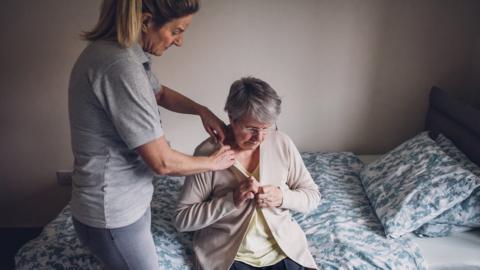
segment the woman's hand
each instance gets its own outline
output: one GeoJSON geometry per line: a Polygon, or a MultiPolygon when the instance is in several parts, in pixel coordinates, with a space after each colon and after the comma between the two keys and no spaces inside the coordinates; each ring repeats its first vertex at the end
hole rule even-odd
{"type": "Polygon", "coordinates": [[[279,187],[270,185],[266,185],[259,188],[258,193],[256,196],[256,201],[259,207],[263,208],[274,207],[280,207],[283,201],[283,194],[279,187]]]}
{"type": "Polygon", "coordinates": [[[221,120],[213,113],[207,108],[205,107],[201,107],[203,108],[199,111],[199,115],[201,118],[202,122],[205,129],[210,135],[221,143],[223,143],[223,142],[225,138],[225,127],[226,127],[225,123],[221,120]]]}
{"type": "Polygon", "coordinates": [[[230,167],[234,164],[235,160],[234,151],[230,149],[230,146],[223,146],[215,152],[209,156],[209,160],[211,164],[210,168],[214,171],[217,170],[221,170],[226,169],[230,167]]]}
{"type": "Polygon", "coordinates": [[[258,182],[252,177],[251,176],[248,180],[241,182],[239,186],[233,191],[233,197],[235,206],[238,207],[240,206],[248,200],[253,199],[255,198],[255,194],[257,194],[259,187],[258,182]]]}

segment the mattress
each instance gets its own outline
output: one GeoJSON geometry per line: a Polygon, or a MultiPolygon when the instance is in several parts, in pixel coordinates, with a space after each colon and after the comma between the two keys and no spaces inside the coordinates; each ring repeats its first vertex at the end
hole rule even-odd
{"type": "MultiPolygon", "coordinates": [[[[423,256],[429,270],[475,270],[480,269],[480,231],[470,231],[472,232],[457,233],[447,237],[433,238],[421,238],[411,234],[414,243],[419,247],[420,251],[423,256]]],[[[379,158],[382,155],[360,155],[359,157],[363,162],[367,164],[379,158]]]]}

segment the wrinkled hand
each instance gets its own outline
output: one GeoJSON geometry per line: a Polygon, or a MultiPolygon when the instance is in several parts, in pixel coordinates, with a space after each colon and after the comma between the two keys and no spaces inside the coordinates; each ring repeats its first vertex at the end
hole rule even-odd
{"type": "Polygon", "coordinates": [[[238,207],[240,206],[248,200],[254,199],[256,194],[258,193],[259,187],[257,180],[256,180],[252,177],[251,176],[248,180],[241,182],[237,188],[233,191],[233,197],[235,206],[238,207]]]}
{"type": "Polygon", "coordinates": [[[262,208],[275,207],[280,207],[283,201],[283,194],[279,187],[270,185],[266,185],[259,188],[258,192],[255,197],[258,206],[262,208]]]}
{"type": "Polygon", "coordinates": [[[226,127],[225,123],[221,120],[213,113],[207,108],[203,107],[199,114],[201,118],[203,125],[205,129],[210,135],[221,143],[223,143],[223,142],[225,138],[225,127],[226,127]]]}
{"type": "Polygon", "coordinates": [[[211,164],[210,168],[215,171],[217,170],[221,170],[226,169],[230,167],[234,164],[235,160],[234,151],[230,149],[230,146],[223,146],[215,152],[209,156],[210,164],[211,164]]]}

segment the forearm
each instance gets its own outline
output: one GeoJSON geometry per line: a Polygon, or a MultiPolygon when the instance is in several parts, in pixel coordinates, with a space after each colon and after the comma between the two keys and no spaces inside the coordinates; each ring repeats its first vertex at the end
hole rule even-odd
{"type": "Polygon", "coordinates": [[[236,209],[234,204],[232,192],[230,192],[223,196],[206,202],[192,203],[190,204],[184,203],[181,198],[177,206],[173,219],[174,225],[177,230],[182,232],[199,230],[213,224],[236,209]]]}
{"type": "Polygon", "coordinates": [[[171,153],[164,159],[164,163],[161,167],[165,170],[160,174],[166,175],[170,175],[185,176],[212,170],[211,164],[208,160],[208,157],[204,157],[200,156],[197,157],[184,154],[173,149],[171,149],[171,153]]]}
{"type": "Polygon", "coordinates": [[[313,210],[318,206],[321,200],[319,189],[304,164],[300,154],[291,140],[289,138],[290,158],[290,169],[287,182],[288,187],[283,189],[282,188],[283,196],[283,201],[281,207],[300,212],[307,212],[313,210]]]}
{"type": "Polygon", "coordinates": [[[190,156],[182,153],[170,148],[164,138],[160,138],[139,147],[137,150],[144,160],[155,173],[162,175],[189,175],[212,170],[212,163],[210,162],[208,157],[200,156],[190,156]]]}
{"type": "Polygon", "coordinates": [[[162,85],[162,91],[156,95],[157,104],[162,107],[174,112],[188,114],[200,115],[201,111],[205,109],[205,107],[199,104],[185,96],[170,88],[162,85]]]}
{"type": "Polygon", "coordinates": [[[303,213],[308,212],[316,208],[319,204],[321,200],[319,190],[315,187],[305,187],[303,188],[298,188],[293,190],[288,188],[282,190],[283,195],[283,199],[281,207],[282,208],[288,209],[303,213]]]}

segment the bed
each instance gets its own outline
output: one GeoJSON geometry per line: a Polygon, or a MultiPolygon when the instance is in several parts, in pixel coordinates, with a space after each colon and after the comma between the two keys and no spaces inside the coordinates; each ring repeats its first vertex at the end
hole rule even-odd
{"type": "MultiPolygon", "coordinates": [[[[365,187],[360,178],[361,172],[368,163],[377,161],[382,156],[358,156],[348,152],[303,152],[302,158],[315,181],[319,186],[323,200],[318,208],[307,214],[293,213],[294,217],[306,233],[310,249],[319,269],[480,269],[480,235],[478,231],[464,232],[441,238],[420,238],[413,234],[395,238],[386,237],[384,229],[365,192],[365,187]]],[[[101,269],[99,262],[86,250],[80,244],[75,235],[70,215],[70,209],[67,205],[53,221],[46,225],[40,235],[23,246],[17,253],[15,259],[17,269],[101,269]]],[[[156,177],[154,182],[155,190],[152,202],[152,232],[159,257],[159,263],[162,269],[192,269],[192,252],[191,248],[192,235],[188,233],[177,233],[171,223],[174,202],[182,184],[183,177],[156,177]]],[[[475,163],[480,164],[480,134],[479,129],[480,112],[469,108],[465,111],[465,106],[453,100],[440,89],[435,88],[431,91],[429,112],[427,118],[427,128],[434,134],[442,133],[452,139],[475,163]]]]}

